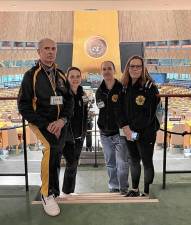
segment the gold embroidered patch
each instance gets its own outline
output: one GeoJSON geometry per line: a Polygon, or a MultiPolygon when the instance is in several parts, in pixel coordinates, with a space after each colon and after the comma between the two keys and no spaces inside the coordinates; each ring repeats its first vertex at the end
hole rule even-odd
{"type": "Polygon", "coordinates": [[[112,95],[112,100],[113,102],[117,102],[118,98],[118,95],[116,94],[114,95],[112,95]]]}
{"type": "Polygon", "coordinates": [[[136,104],[139,105],[143,105],[145,101],[145,97],[140,95],[141,96],[137,96],[136,99],[136,104]]]}

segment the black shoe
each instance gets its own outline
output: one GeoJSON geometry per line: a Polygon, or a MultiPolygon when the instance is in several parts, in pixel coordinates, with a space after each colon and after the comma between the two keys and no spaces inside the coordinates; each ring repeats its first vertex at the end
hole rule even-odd
{"type": "Polygon", "coordinates": [[[127,195],[128,191],[128,189],[120,189],[120,194],[123,195],[127,195]]]}
{"type": "Polygon", "coordinates": [[[111,188],[113,189],[109,189],[109,192],[112,193],[120,192],[119,189],[111,188]]]}
{"type": "Polygon", "coordinates": [[[126,197],[139,197],[140,196],[140,192],[138,191],[131,190],[129,191],[128,192],[125,196],[126,197]]]}

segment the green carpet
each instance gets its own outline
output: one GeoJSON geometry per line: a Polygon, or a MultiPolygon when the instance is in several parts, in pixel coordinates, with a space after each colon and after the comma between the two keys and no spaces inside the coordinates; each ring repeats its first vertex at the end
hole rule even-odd
{"type": "Polygon", "coordinates": [[[28,194],[25,193],[25,187],[21,186],[0,186],[0,225],[52,225],[126,225],[191,225],[191,179],[189,174],[181,175],[179,174],[167,176],[167,188],[162,191],[161,184],[161,174],[156,174],[155,183],[151,189],[152,195],[159,199],[160,203],[148,203],[126,204],[92,204],[60,205],[61,213],[58,217],[53,218],[46,215],[43,210],[41,205],[31,205],[31,201],[33,201],[39,190],[39,187],[35,186],[31,186],[28,194]]]}

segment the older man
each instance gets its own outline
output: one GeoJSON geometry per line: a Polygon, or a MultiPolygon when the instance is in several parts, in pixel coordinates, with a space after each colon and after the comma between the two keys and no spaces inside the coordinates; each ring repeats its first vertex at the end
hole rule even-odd
{"type": "Polygon", "coordinates": [[[29,125],[38,138],[44,145],[42,162],[41,163],[41,176],[42,184],[41,189],[42,203],[46,213],[51,216],[59,215],[60,209],[54,198],[60,194],[59,187],[60,156],[64,145],[67,120],[71,117],[73,110],[73,98],[66,84],[66,80],[63,72],[56,67],[55,62],[57,50],[56,43],[52,40],[47,38],[41,40],[38,45],[38,50],[39,60],[37,64],[24,74],[24,76],[18,98],[18,107],[21,114],[29,123],[29,125]]]}

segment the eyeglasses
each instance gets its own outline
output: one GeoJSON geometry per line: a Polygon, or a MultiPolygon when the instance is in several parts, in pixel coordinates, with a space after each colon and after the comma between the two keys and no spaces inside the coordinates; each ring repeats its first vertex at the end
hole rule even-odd
{"type": "Polygon", "coordinates": [[[135,69],[139,70],[142,69],[142,65],[131,65],[130,64],[129,69],[135,69]]]}

